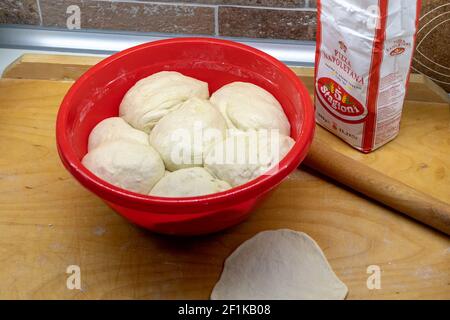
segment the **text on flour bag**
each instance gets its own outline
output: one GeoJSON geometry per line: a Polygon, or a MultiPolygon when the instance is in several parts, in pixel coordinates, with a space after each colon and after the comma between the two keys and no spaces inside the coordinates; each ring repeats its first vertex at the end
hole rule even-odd
{"type": "Polygon", "coordinates": [[[421,0],[319,0],[317,4],[318,14],[318,22],[316,56],[315,91],[316,122],[360,151],[370,152],[395,138],[399,130],[402,109],[406,91],[414,48],[421,0]]]}

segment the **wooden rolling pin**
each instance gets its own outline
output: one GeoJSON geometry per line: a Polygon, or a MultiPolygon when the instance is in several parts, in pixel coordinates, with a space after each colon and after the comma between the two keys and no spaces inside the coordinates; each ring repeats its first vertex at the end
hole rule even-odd
{"type": "Polygon", "coordinates": [[[399,181],[389,177],[371,168],[333,150],[323,143],[315,139],[312,145],[308,155],[303,163],[309,167],[373,199],[378,201],[444,233],[450,236],[450,205],[423,193],[399,181]]]}

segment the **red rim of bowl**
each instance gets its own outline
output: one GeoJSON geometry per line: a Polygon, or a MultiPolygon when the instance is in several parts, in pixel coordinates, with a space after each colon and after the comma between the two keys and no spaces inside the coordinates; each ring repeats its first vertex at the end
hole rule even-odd
{"type": "Polygon", "coordinates": [[[307,89],[294,72],[281,62],[273,57],[255,48],[232,41],[210,38],[193,37],[191,38],[178,38],[156,41],[136,46],[117,53],[103,60],[91,68],[74,83],[65,96],[58,112],[56,126],[56,134],[58,153],[65,166],[74,177],[84,186],[105,200],[126,206],[148,207],[155,206],[167,206],[187,209],[192,206],[196,206],[200,203],[210,205],[232,200],[248,199],[260,193],[271,189],[275,186],[300,164],[306,155],[312,140],[315,125],[314,110],[307,89]],[[281,160],[275,173],[261,176],[247,183],[219,193],[195,197],[175,198],[159,197],[135,193],[115,186],[97,177],[84,167],[72,149],[71,144],[66,133],[66,121],[71,105],[72,97],[76,94],[81,83],[87,81],[99,70],[113,61],[117,60],[137,50],[150,47],[178,42],[188,43],[207,43],[223,45],[236,48],[250,52],[268,61],[277,67],[290,78],[301,95],[303,106],[303,122],[300,134],[294,145],[287,155],[281,160]]]}

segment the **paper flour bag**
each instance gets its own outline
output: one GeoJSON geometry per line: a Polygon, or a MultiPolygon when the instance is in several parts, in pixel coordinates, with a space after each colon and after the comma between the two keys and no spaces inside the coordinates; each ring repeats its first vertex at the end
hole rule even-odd
{"type": "Polygon", "coordinates": [[[398,133],[401,115],[414,47],[421,0],[318,0],[318,13],[315,88],[316,121],[321,125],[360,151],[370,152],[395,138],[398,133]]]}

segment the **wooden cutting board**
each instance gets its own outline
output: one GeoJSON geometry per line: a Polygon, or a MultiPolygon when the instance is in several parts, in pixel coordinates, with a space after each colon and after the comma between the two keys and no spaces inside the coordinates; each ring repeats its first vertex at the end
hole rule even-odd
{"type": "MultiPolygon", "coordinates": [[[[75,78],[96,62],[97,58],[26,55],[6,70],[0,84],[0,299],[61,299],[124,299],[137,298],[160,299],[168,298],[207,299],[220,274],[224,260],[237,246],[260,231],[271,229],[288,228],[305,232],[318,242],[337,274],[349,288],[348,299],[450,299],[450,238],[359,195],[314,172],[301,168],[293,173],[247,221],[233,228],[214,235],[182,239],[153,234],[132,225],[117,215],[101,201],[79,185],[63,168],[56,152],[54,131],[56,114],[61,100],[75,78]],[[79,265],[82,290],[68,290],[66,284],[68,275],[65,270],[71,265],[79,265]],[[367,286],[367,267],[377,265],[381,270],[381,289],[370,290],[367,286]]],[[[364,155],[352,149],[324,130],[317,128],[317,135],[332,147],[349,156],[444,201],[450,202],[450,111],[446,95],[426,78],[414,75],[405,106],[400,137],[374,153],[364,155]]],[[[297,69],[307,84],[311,83],[311,70],[297,69]]]]}

